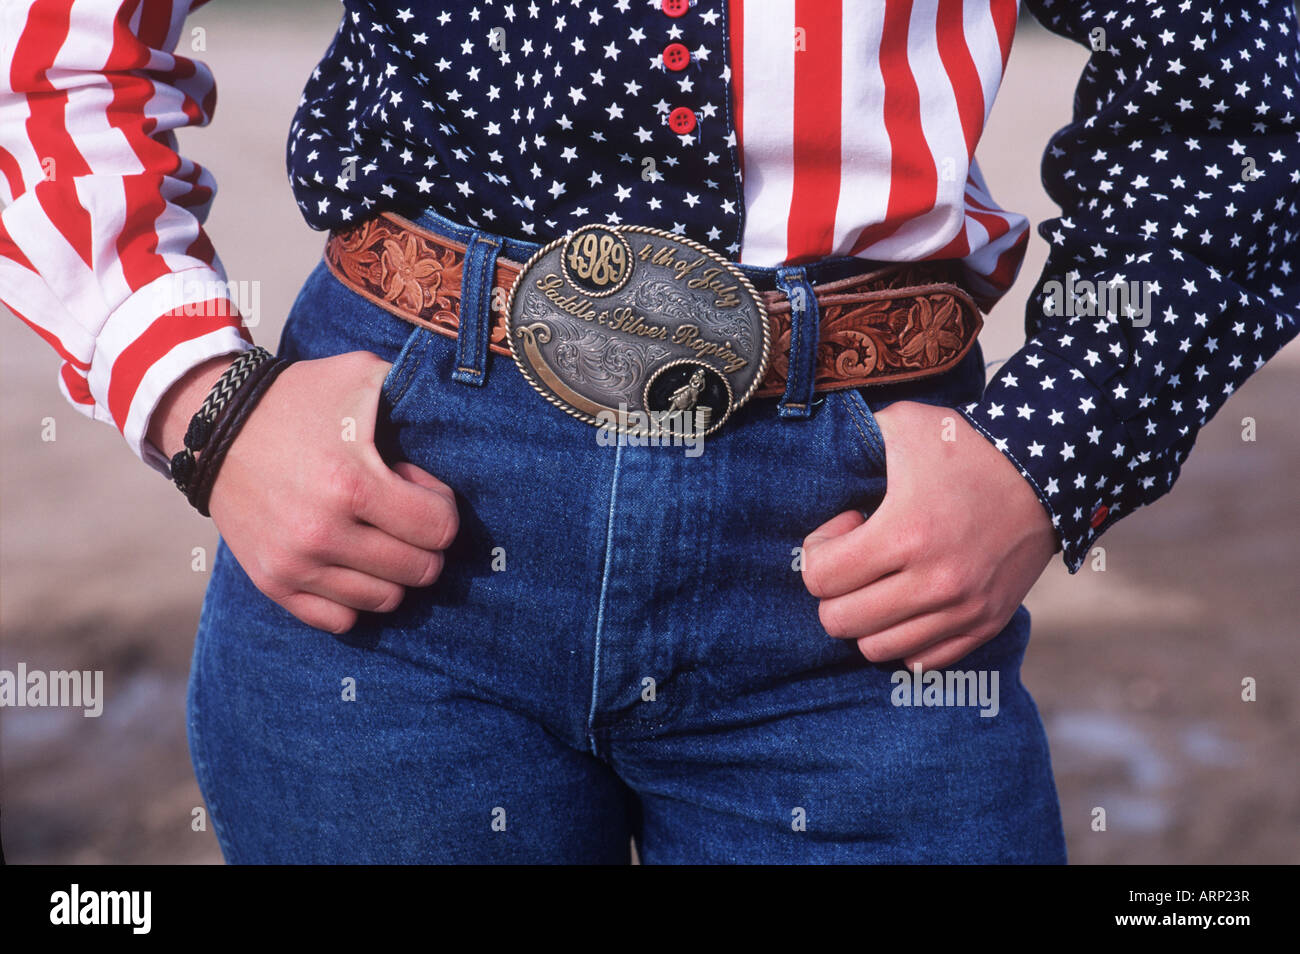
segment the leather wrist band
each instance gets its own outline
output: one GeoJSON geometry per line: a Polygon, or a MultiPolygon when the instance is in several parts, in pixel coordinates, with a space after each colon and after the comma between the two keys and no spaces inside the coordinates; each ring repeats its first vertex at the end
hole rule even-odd
{"type": "Polygon", "coordinates": [[[198,458],[196,471],[187,498],[203,517],[210,517],[209,506],[210,496],[219,470],[230,447],[252,411],[277,377],[292,362],[273,357],[256,365],[241,387],[235,392],[217,416],[205,450],[198,458]]]}
{"type": "Polygon", "coordinates": [[[265,348],[255,347],[238,356],[213,385],[199,409],[190,420],[184,439],[184,448],[171,458],[170,469],[173,483],[189,497],[197,467],[195,455],[204,449],[210,439],[215,419],[231,398],[246,382],[249,376],[258,365],[273,357],[265,348]]]}

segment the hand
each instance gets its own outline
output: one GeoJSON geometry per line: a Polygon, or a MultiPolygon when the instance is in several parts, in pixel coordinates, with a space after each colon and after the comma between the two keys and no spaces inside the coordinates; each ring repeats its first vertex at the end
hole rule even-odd
{"type": "Polygon", "coordinates": [[[868,520],[856,511],[845,511],[813,531],[804,543],[804,583],[820,601],[819,618],[831,637],[856,640],[861,653],[873,663],[897,659],[931,669],[947,667],[997,635],[1006,625],[1058,547],[1049,517],[1030,485],[1006,457],[954,410],[912,402],[895,402],[876,414],[886,446],[888,486],[883,502],[868,520]]]}
{"type": "MultiPolygon", "coordinates": [[[[361,351],[292,364],[282,372],[250,414],[229,449],[212,488],[209,510],[228,547],[259,590],[307,625],[338,634],[353,628],[360,610],[388,613],[399,605],[408,586],[427,586],[440,575],[445,551],[459,529],[454,492],[426,472],[405,461],[389,468],[374,445],[374,431],[381,386],[390,365],[372,353],[361,351]]],[[[168,406],[168,418],[149,434],[168,450],[179,419],[188,420],[207,390],[192,388],[199,396],[183,414],[168,406]]]]}

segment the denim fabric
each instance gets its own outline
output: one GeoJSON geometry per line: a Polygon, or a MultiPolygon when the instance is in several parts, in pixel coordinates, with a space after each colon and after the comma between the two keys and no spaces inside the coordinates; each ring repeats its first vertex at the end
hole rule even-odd
{"type": "MultiPolygon", "coordinates": [[[[886,489],[883,446],[872,410],[901,397],[947,405],[978,399],[984,379],[978,347],[954,373],[904,387],[822,394],[808,419],[780,419],[776,399],[752,400],[691,458],[679,447],[601,447],[596,430],[546,403],[506,358],[490,355],[481,387],[454,381],[458,341],[408,325],[346,289],[321,264],[307,280],[289,317],[279,352],[288,358],[315,358],[365,348],[391,361],[379,421],[385,455],[409,459],[456,490],[462,523],[441,578],[387,615],[364,615],[353,632],[336,638],[302,624],[258,592],[222,543],[204,603],[191,673],[188,726],[195,771],[228,862],[625,862],[633,836],[643,862],[1064,862],[1065,848],[1045,734],[1018,672],[1029,636],[1029,614],[1021,607],[1004,632],[955,667],[999,672],[1000,712],[989,719],[976,707],[897,707],[890,702],[897,663],[869,664],[853,644],[828,638],[795,566],[795,550],[810,530],[848,507],[871,513],[886,489]],[[344,701],[345,679],[355,680],[355,701],[344,701]]],[[[525,257],[507,242],[501,254],[525,257]]]]}

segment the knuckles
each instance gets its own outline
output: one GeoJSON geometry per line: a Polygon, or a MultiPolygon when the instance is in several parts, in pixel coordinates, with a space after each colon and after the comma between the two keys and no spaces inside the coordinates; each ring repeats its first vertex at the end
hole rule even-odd
{"type": "Polygon", "coordinates": [[[804,585],[811,595],[823,599],[830,595],[830,584],[832,568],[828,559],[814,552],[805,552],[802,574],[804,585]]]}
{"type": "Polygon", "coordinates": [[[295,591],[284,572],[278,554],[258,554],[246,569],[247,574],[258,590],[274,602],[281,603],[295,591]]]}
{"type": "Polygon", "coordinates": [[[870,662],[879,663],[898,658],[900,654],[898,650],[889,644],[878,640],[862,639],[858,644],[860,653],[870,662]]]}
{"type": "Polygon", "coordinates": [[[829,636],[836,638],[846,638],[852,635],[855,629],[854,622],[840,604],[824,599],[819,605],[818,612],[819,620],[829,636]]]}
{"type": "Polygon", "coordinates": [[[437,580],[441,574],[445,560],[441,552],[434,552],[429,555],[429,560],[428,565],[420,577],[416,585],[421,587],[430,585],[437,580]]]}
{"type": "Polygon", "coordinates": [[[346,607],[340,607],[340,612],[331,620],[327,621],[325,626],[318,626],[314,628],[322,628],[334,635],[342,635],[354,627],[358,619],[358,612],[346,607]]]}
{"type": "Polygon", "coordinates": [[[429,517],[429,526],[433,539],[432,549],[440,551],[447,549],[451,545],[459,531],[459,515],[455,504],[449,500],[439,497],[438,501],[430,508],[429,517]]]}
{"type": "Polygon", "coordinates": [[[927,545],[928,535],[923,528],[913,523],[909,523],[899,529],[895,535],[895,542],[905,561],[913,562],[924,554],[927,545]]]}
{"type": "Polygon", "coordinates": [[[949,564],[936,567],[930,571],[928,581],[932,592],[945,606],[964,602],[970,594],[967,576],[959,567],[949,564]]]}
{"type": "Polygon", "coordinates": [[[399,586],[395,586],[383,594],[382,596],[372,608],[375,613],[388,613],[398,608],[404,599],[405,593],[405,589],[399,586]]]}
{"type": "Polygon", "coordinates": [[[313,560],[322,560],[329,555],[338,538],[338,523],[319,514],[314,514],[302,521],[297,530],[297,544],[302,554],[313,560]]]}
{"type": "Polygon", "coordinates": [[[303,565],[302,560],[287,549],[277,548],[260,552],[256,558],[257,579],[255,581],[261,590],[282,589],[292,586],[301,572],[303,565]]]}

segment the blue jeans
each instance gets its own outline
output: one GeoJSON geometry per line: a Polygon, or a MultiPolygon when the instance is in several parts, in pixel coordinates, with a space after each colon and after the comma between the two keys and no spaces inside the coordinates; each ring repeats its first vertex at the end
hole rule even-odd
{"type": "Polygon", "coordinates": [[[441,578],[386,615],[364,615],[352,632],[337,638],[304,625],[258,592],[222,542],[203,607],[191,672],[188,729],[194,768],[228,862],[627,862],[632,838],[643,862],[1065,862],[1064,839],[1044,731],[1033,701],[1018,679],[1030,623],[1023,606],[1002,633],[956,665],[998,676],[996,716],[974,705],[898,705],[897,663],[871,664],[848,642],[828,638],[798,571],[796,549],[809,531],[845,509],[873,510],[886,490],[883,444],[872,410],[901,397],[948,405],[977,399],[985,380],[978,347],[956,371],[911,386],[826,393],[808,420],[780,419],[776,399],[753,399],[691,458],[680,447],[602,447],[593,428],[546,404],[507,358],[492,357],[481,388],[452,380],[458,342],[404,323],[341,285],[322,264],[306,281],[286,325],[279,351],[290,358],[315,358],[365,348],[393,362],[381,404],[382,448],[433,473],[457,492],[462,525],[441,578]]]}

